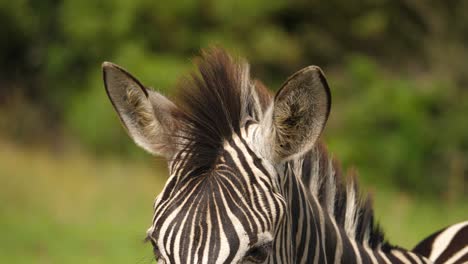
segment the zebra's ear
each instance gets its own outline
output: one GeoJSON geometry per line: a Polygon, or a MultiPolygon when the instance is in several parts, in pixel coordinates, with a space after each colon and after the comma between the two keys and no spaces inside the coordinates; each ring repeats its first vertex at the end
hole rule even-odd
{"type": "Polygon", "coordinates": [[[330,111],[331,99],[329,88],[324,75],[320,68],[316,66],[309,66],[297,72],[287,79],[275,96],[274,103],[270,113],[269,130],[272,149],[270,156],[274,161],[281,161],[290,159],[302,154],[311,149],[318,139],[326,123],[330,111]]]}
{"type": "Polygon", "coordinates": [[[107,94],[128,134],[138,146],[155,155],[171,158],[174,152],[174,146],[170,137],[175,125],[175,121],[171,113],[176,107],[171,101],[162,95],[154,91],[145,88],[138,80],[125,70],[117,65],[105,61],[102,65],[104,82],[107,94]]]}

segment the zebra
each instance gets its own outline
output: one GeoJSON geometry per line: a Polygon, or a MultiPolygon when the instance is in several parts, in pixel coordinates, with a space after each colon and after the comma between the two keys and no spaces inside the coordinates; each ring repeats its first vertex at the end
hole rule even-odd
{"type": "Polygon", "coordinates": [[[465,222],[453,225],[445,228],[431,235],[422,241],[418,243],[412,251],[431,260],[435,263],[468,263],[468,223],[466,220],[465,222]]]}
{"type": "Polygon", "coordinates": [[[151,242],[156,260],[160,263],[422,263],[430,263],[444,255],[444,261],[435,263],[466,263],[468,256],[468,222],[461,223],[436,234],[411,251],[389,244],[379,226],[375,223],[370,199],[361,193],[354,174],[345,175],[336,160],[329,155],[325,145],[320,138],[331,110],[331,93],[324,74],[318,66],[308,66],[289,77],[274,96],[268,90],[259,80],[251,79],[249,65],[244,59],[231,57],[222,49],[215,48],[204,52],[195,61],[197,69],[178,83],[176,96],[172,100],[144,85],[123,68],[109,62],[103,62],[103,78],[107,94],[125,129],[136,144],[150,153],[167,159],[170,175],[163,189],[154,202],[152,223],[147,232],[147,240],[151,242]]]}

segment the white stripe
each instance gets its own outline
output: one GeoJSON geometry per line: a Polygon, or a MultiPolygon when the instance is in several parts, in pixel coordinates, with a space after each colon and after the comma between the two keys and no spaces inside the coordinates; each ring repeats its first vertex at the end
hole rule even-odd
{"type": "MultiPolygon", "coordinates": [[[[208,254],[209,250],[209,246],[207,246],[206,245],[208,245],[212,235],[212,221],[206,221],[206,237],[205,241],[207,241],[208,243],[206,243],[202,256],[200,257],[202,258],[200,262],[203,263],[208,263],[209,259],[209,255],[208,254]]],[[[207,207],[207,212],[206,219],[211,219],[211,215],[212,213],[208,206],[207,207]]]]}
{"type": "Polygon", "coordinates": [[[411,252],[408,251],[407,254],[418,264],[423,264],[423,262],[421,260],[415,253],[411,252]]]}
{"type": "Polygon", "coordinates": [[[364,247],[364,248],[368,255],[371,260],[372,263],[378,263],[378,262],[375,256],[374,257],[374,252],[369,248],[368,247],[364,247]]]}
{"type": "MultiPolygon", "coordinates": [[[[249,239],[246,231],[234,212],[232,212],[229,206],[227,206],[226,194],[220,187],[219,189],[221,198],[223,202],[221,205],[226,211],[228,215],[229,219],[234,227],[234,231],[235,231],[240,243],[236,257],[240,254],[242,254],[248,250],[249,243],[249,239]]],[[[229,255],[230,251],[230,247],[224,247],[220,249],[220,253],[218,261],[225,260],[229,255]]],[[[227,235],[223,228],[221,217],[217,210],[218,218],[220,221],[220,230],[222,230],[220,236],[225,243],[224,245],[228,245],[227,235]]],[[[215,198],[214,202],[218,208],[215,198]]]]}
{"type": "Polygon", "coordinates": [[[468,254],[468,245],[463,248],[463,249],[459,251],[455,254],[443,264],[452,264],[456,263],[456,261],[461,259],[464,256],[468,254]]]}
{"type": "MultiPolygon", "coordinates": [[[[226,142],[224,147],[225,149],[230,155],[237,168],[238,168],[241,175],[248,175],[248,174],[245,170],[244,165],[243,167],[241,160],[240,162],[239,156],[243,154],[236,153],[238,152],[226,142]]],[[[249,177],[243,177],[243,178],[246,182],[249,195],[252,195],[253,191],[252,187],[253,185],[250,181],[249,177]]],[[[255,222],[256,227],[257,226],[261,226],[260,220],[256,217],[252,217],[252,218],[255,222]]],[[[249,205],[247,208],[248,209],[250,214],[254,215],[249,205]]]]}
{"type": "MultiPolygon", "coordinates": [[[[327,255],[325,250],[326,248],[325,239],[326,235],[325,230],[325,223],[324,214],[319,203],[316,199],[316,197],[312,196],[313,200],[312,203],[314,203],[317,209],[319,217],[319,221],[320,235],[322,247],[321,246],[324,256],[326,256],[327,255]]],[[[302,192],[303,190],[303,195],[305,195],[305,190],[301,188],[302,192]]],[[[304,198],[308,199],[305,197],[304,197],[304,198]]]]}
{"type": "Polygon", "coordinates": [[[403,255],[403,253],[397,250],[392,250],[391,253],[392,254],[397,258],[403,262],[401,263],[410,264],[411,264],[411,260],[410,262],[406,257],[406,256],[403,255]]]}
{"type": "MultiPolygon", "coordinates": [[[[318,241],[314,241],[316,242],[316,245],[314,257],[314,264],[318,264],[320,254],[319,251],[319,247],[320,243],[318,241]]],[[[318,231],[316,228],[316,235],[317,239],[319,236],[318,231]]]]}
{"type": "Polygon", "coordinates": [[[439,235],[438,236],[435,240],[432,245],[432,250],[429,259],[433,261],[440,257],[440,256],[444,251],[450,243],[453,238],[457,233],[457,232],[465,226],[468,225],[468,222],[466,222],[462,223],[456,224],[448,228],[439,235]]]}
{"type": "Polygon", "coordinates": [[[388,259],[385,253],[379,250],[379,252],[378,252],[382,258],[385,262],[385,263],[390,264],[391,264],[390,260],[388,259]]]}
{"type": "Polygon", "coordinates": [[[333,226],[335,230],[336,234],[337,241],[336,242],[335,260],[335,264],[339,264],[342,263],[341,260],[343,252],[343,245],[342,241],[341,234],[334,219],[330,218],[333,226]]]}
{"type": "MultiPolygon", "coordinates": [[[[310,239],[311,233],[311,227],[312,226],[308,225],[304,227],[306,231],[306,238],[310,238],[308,239],[306,239],[305,245],[305,249],[309,249],[310,245],[312,239],[310,239]]],[[[307,259],[308,255],[307,253],[303,253],[301,263],[307,263],[310,261],[307,259]]],[[[311,214],[311,210],[305,210],[305,215],[306,219],[311,219],[312,215],[311,214]]],[[[308,206],[309,206],[309,204],[305,205],[308,206]]],[[[303,230],[302,232],[304,232],[303,230]]]]}
{"type": "Polygon", "coordinates": [[[346,232],[346,233],[351,239],[355,239],[356,237],[355,230],[356,232],[356,215],[357,211],[356,206],[356,195],[354,185],[354,180],[353,183],[346,186],[347,189],[346,194],[347,198],[346,199],[345,222],[344,228],[346,232]]]}
{"type": "Polygon", "coordinates": [[[356,258],[356,264],[358,264],[362,263],[362,259],[361,257],[355,241],[353,240],[355,239],[350,239],[350,242],[355,252],[356,258]]]}

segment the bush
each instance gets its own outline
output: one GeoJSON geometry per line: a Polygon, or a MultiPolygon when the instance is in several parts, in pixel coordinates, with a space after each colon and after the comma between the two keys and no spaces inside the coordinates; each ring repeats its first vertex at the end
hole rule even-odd
{"type": "Polygon", "coordinates": [[[327,133],[327,140],[346,166],[355,165],[360,173],[366,181],[383,184],[391,184],[408,191],[415,190],[421,193],[455,196],[466,195],[461,188],[453,188],[453,181],[463,185],[468,168],[466,162],[468,154],[468,122],[463,122],[462,117],[468,110],[468,94],[457,89],[449,81],[425,81],[400,78],[385,72],[370,59],[365,57],[356,56],[350,58],[345,68],[345,75],[332,87],[335,100],[332,109],[332,124],[327,133]],[[454,161],[458,161],[458,165],[454,165],[454,161]]]}

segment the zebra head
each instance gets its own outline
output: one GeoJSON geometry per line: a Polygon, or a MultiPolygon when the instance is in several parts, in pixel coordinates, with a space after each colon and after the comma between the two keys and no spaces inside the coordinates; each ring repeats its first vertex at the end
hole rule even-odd
{"type": "Polygon", "coordinates": [[[250,79],[248,65],[240,60],[234,60],[220,50],[215,50],[205,54],[197,61],[198,71],[180,83],[174,101],[144,86],[134,77],[120,67],[107,62],[103,64],[104,78],[107,93],[125,128],[135,143],[150,153],[167,158],[170,175],[165,187],[155,200],[152,224],[146,235],[153,245],[156,258],[163,263],[267,263],[273,250],[280,250],[275,240],[280,234],[288,203],[283,194],[281,177],[285,162],[304,153],[313,147],[325,125],[330,109],[330,94],[324,75],[318,67],[312,66],[303,69],[291,76],[273,97],[260,82],[250,79]]]}

